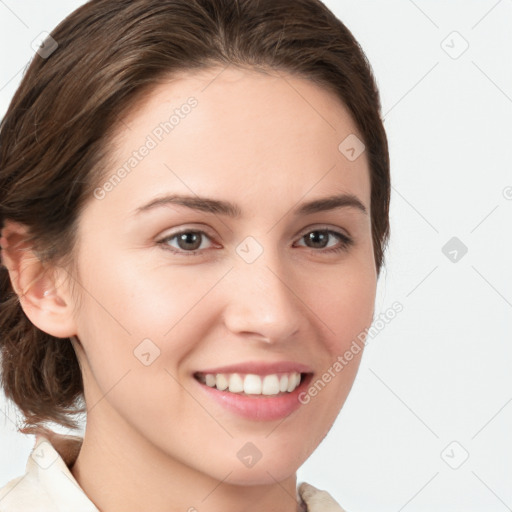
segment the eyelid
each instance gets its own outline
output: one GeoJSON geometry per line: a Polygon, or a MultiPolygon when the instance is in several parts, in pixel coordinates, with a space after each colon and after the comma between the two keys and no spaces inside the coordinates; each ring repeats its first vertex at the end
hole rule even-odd
{"type": "MultiPolygon", "coordinates": [[[[166,238],[170,236],[177,235],[183,232],[194,231],[203,232],[212,238],[213,236],[210,229],[207,225],[201,224],[194,224],[184,225],[178,228],[170,228],[157,236],[157,239],[166,238]]],[[[303,236],[309,232],[315,230],[323,230],[342,231],[348,237],[352,238],[347,229],[337,226],[319,223],[313,223],[299,231],[298,236],[303,236]]]]}
{"type": "Polygon", "coordinates": [[[351,239],[353,238],[347,230],[338,226],[334,226],[325,224],[315,224],[308,226],[299,232],[299,236],[301,237],[308,233],[312,231],[323,231],[336,232],[346,237],[351,239]]]}
{"type": "Polygon", "coordinates": [[[193,232],[197,232],[207,234],[210,238],[214,237],[212,230],[208,228],[208,226],[200,224],[198,225],[191,225],[184,225],[177,228],[170,228],[160,233],[156,238],[158,240],[166,239],[184,233],[193,232]]]}

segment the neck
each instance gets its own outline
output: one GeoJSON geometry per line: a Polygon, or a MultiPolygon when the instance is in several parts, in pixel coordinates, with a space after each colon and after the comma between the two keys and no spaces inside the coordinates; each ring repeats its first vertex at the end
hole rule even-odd
{"type": "Polygon", "coordinates": [[[254,512],[295,512],[300,509],[296,497],[296,476],[294,475],[283,481],[264,485],[235,485],[229,483],[229,474],[220,480],[197,470],[163,452],[123,422],[114,423],[110,420],[102,425],[95,414],[88,420],[82,447],[71,472],[88,497],[101,512],[134,512],[144,510],[155,512],[200,512],[204,510],[211,512],[238,512],[242,510],[254,512]]]}

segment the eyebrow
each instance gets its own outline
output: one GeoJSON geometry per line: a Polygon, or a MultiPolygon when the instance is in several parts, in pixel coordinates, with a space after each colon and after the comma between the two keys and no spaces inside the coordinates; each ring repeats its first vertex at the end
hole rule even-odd
{"type": "MultiPolygon", "coordinates": [[[[238,218],[242,216],[242,211],[238,205],[227,201],[213,199],[205,197],[186,195],[173,194],[157,198],[143,206],[136,209],[135,213],[137,214],[149,211],[159,207],[174,205],[184,206],[191,209],[214,214],[219,214],[234,218],[238,218]]],[[[313,200],[302,204],[293,210],[294,216],[307,215],[342,208],[353,208],[367,215],[367,210],[363,203],[353,194],[339,194],[313,200]]]]}

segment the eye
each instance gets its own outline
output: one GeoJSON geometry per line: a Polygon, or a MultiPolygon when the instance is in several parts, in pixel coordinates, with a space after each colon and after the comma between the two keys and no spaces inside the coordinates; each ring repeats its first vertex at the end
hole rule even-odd
{"type": "Polygon", "coordinates": [[[198,230],[187,230],[172,234],[158,241],[158,243],[162,245],[167,249],[173,252],[187,255],[193,255],[205,248],[202,242],[204,237],[211,239],[205,232],[198,230]],[[177,248],[171,243],[176,240],[177,248]]]}
{"type": "Polygon", "coordinates": [[[323,253],[339,252],[347,249],[353,245],[353,239],[342,233],[337,231],[326,229],[317,229],[309,232],[302,236],[300,240],[304,239],[308,245],[308,243],[313,244],[307,246],[314,249],[321,249],[323,253]],[[336,244],[327,249],[324,248],[328,246],[329,238],[334,238],[338,240],[338,244],[336,244]]]}

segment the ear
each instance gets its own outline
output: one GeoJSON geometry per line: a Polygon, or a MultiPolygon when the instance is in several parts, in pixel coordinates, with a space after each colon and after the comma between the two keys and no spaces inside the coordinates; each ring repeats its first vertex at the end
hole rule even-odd
{"type": "Polygon", "coordinates": [[[5,221],[1,234],[0,240],[2,263],[8,270],[12,286],[19,299],[21,307],[32,323],[42,331],[59,338],[67,338],[76,334],[76,328],[73,315],[74,302],[70,293],[69,282],[70,278],[66,271],[61,267],[43,264],[28,241],[29,232],[27,226],[11,221],[5,221]]]}

